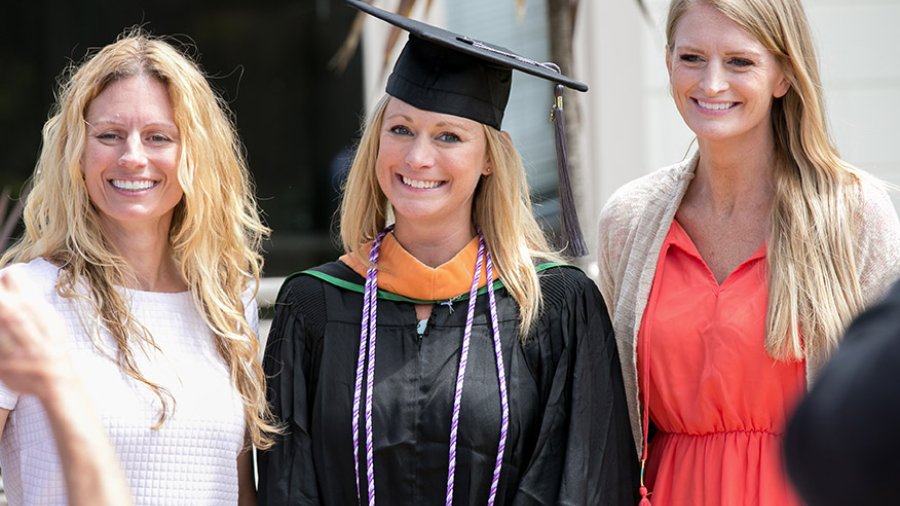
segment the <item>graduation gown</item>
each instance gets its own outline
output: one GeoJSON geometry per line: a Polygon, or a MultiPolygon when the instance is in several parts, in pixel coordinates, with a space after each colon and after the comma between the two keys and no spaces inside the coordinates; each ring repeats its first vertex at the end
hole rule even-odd
{"type": "MultiPolygon", "coordinates": [[[[577,268],[557,266],[539,272],[545,305],[524,344],[520,341],[517,305],[498,281],[495,285],[510,408],[509,430],[496,504],[635,505],[637,462],[630,430],[617,351],[605,305],[595,285],[577,268]]],[[[272,410],[286,428],[272,449],[259,454],[259,506],[315,504],[356,505],[351,416],[359,343],[364,279],[340,260],[290,278],[281,289],[265,352],[264,367],[269,383],[267,394],[272,410]]],[[[468,293],[435,304],[425,332],[419,336],[414,303],[399,294],[381,292],[378,299],[373,425],[376,502],[387,505],[444,505],[447,479],[449,438],[454,389],[468,302],[468,293]]],[[[460,505],[486,504],[497,451],[501,413],[487,294],[477,297],[477,302],[460,414],[454,503],[460,505]]],[[[367,503],[364,420],[360,413],[360,469],[361,503],[367,503]]]]}

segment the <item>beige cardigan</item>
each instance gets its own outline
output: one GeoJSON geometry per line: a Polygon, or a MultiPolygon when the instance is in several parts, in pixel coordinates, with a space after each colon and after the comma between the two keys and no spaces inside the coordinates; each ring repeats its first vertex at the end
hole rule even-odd
{"type": "MultiPolygon", "coordinates": [[[[610,312],[617,341],[633,434],[638,455],[642,453],[642,436],[636,360],[637,334],[649,296],[660,250],[682,199],[694,175],[698,158],[696,153],[690,158],[635,180],[618,189],[604,207],[600,215],[598,253],[601,292],[610,312]]],[[[892,281],[900,277],[900,222],[886,192],[872,177],[864,175],[861,191],[861,211],[857,219],[857,263],[862,293],[869,304],[884,295],[892,281]]],[[[807,362],[807,383],[811,384],[823,364],[807,362]]]]}

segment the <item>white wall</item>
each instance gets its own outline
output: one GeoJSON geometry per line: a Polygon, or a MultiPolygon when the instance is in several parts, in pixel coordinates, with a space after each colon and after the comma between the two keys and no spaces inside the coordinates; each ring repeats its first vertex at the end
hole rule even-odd
{"type": "MultiPolygon", "coordinates": [[[[839,0],[817,0],[810,3],[809,14],[818,46],[832,134],[843,156],[852,163],[896,184],[900,184],[900,27],[900,0],[857,0],[850,2],[839,0]]],[[[900,207],[900,192],[892,194],[895,206],[900,207]]]]}

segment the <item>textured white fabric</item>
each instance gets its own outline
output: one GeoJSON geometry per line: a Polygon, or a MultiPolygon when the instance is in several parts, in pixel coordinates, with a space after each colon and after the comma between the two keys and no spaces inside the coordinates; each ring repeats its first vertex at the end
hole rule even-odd
{"type": "MultiPolygon", "coordinates": [[[[599,287],[610,313],[616,337],[634,438],[639,456],[642,450],[642,435],[637,376],[637,336],[649,296],[661,247],[684,195],[694,175],[699,157],[696,151],[691,157],[627,183],[614,193],[601,211],[599,226],[598,261],[600,274],[599,287]]],[[[856,257],[861,293],[870,304],[880,298],[900,275],[900,222],[885,190],[867,174],[863,173],[860,191],[861,209],[855,218],[856,257]]],[[[807,380],[810,385],[823,364],[807,360],[807,380]]]]}
{"type": "MultiPolygon", "coordinates": [[[[237,458],[244,442],[245,426],[241,399],[232,385],[228,368],[216,350],[212,333],[197,310],[190,293],[160,293],[125,290],[132,313],[150,332],[159,348],[136,350],[135,356],[139,369],[146,378],[167,388],[175,399],[174,413],[159,430],[151,430],[159,414],[159,400],[149,388],[122,373],[114,362],[115,345],[107,331],[100,332],[98,343],[107,356],[99,351],[86,330],[96,327],[93,322],[82,320],[87,313],[79,310],[80,302],[62,298],[54,291],[59,269],[45,261],[36,260],[26,264],[19,264],[8,267],[22,272],[65,319],[71,339],[70,352],[76,367],[99,412],[128,479],[137,505],[236,505],[238,495],[237,458]]],[[[65,485],[50,427],[43,409],[33,396],[18,396],[0,383],[0,407],[11,410],[0,443],[0,462],[10,506],[27,505],[66,505],[65,485]]],[[[248,319],[255,329],[258,323],[256,302],[251,300],[246,306],[248,319]]]]}

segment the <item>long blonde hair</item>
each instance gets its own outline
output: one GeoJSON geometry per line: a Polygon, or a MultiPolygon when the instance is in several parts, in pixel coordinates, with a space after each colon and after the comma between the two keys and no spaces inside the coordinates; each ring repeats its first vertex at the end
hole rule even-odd
{"type": "Polygon", "coordinates": [[[112,82],[139,74],[158,80],[168,88],[182,149],[177,172],[184,195],[175,210],[169,236],[175,263],[192,294],[195,303],[215,337],[217,349],[229,367],[232,383],[243,400],[245,420],[252,443],[264,448],[271,445],[271,433],[275,430],[265,398],[264,375],[258,360],[259,342],[244,313],[243,293],[257,290],[262,262],[260,241],[270,232],[261,222],[243,151],[226,104],[211,88],[199,67],[171,43],[134,28],[124,33],[117,41],[88,56],[81,65],[69,68],[58,92],[55,108],[43,129],[43,144],[24,211],[25,236],[0,258],[0,265],[44,257],[62,269],[56,288],[62,297],[86,299],[117,344],[116,362],[127,375],[151,388],[163,406],[154,428],[160,427],[175,409],[170,393],[141,374],[134,361],[134,346],[154,345],[153,336],[135,320],[117,286],[126,286],[135,274],[105,238],[96,210],[90,202],[81,167],[87,132],[85,114],[90,103],[112,82]],[[79,284],[89,287],[90,296],[79,296],[79,284]]]}
{"type": "MultiPolygon", "coordinates": [[[[481,228],[499,277],[520,308],[520,335],[525,338],[539,314],[542,300],[538,276],[534,269],[536,260],[562,262],[561,258],[551,250],[544,235],[533,215],[524,166],[520,156],[509,138],[493,127],[483,125],[488,159],[493,170],[490,175],[482,178],[475,192],[472,216],[473,223],[481,228]]],[[[379,149],[380,131],[389,96],[385,96],[375,107],[366,124],[345,184],[340,212],[340,232],[345,253],[364,254],[363,260],[367,262],[367,252],[362,252],[360,247],[373,239],[388,223],[390,203],[380,188],[376,177],[375,164],[379,149]]]]}
{"type": "Polygon", "coordinates": [[[842,160],[828,134],[817,59],[806,15],[799,0],[674,0],[670,6],[667,27],[668,46],[671,50],[678,20],[691,6],[699,3],[712,6],[751,34],[775,56],[790,83],[787,95],[774,100],[771,117],[776,146],[775,192],[768,249],[769,269],[769,291],[766,348],[771,357],[782,360],[825,357],[835,348],[846,326],[864,306],[854,253],[854,217],[859,211],[859,172],[842,160]]]}

